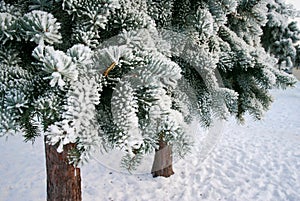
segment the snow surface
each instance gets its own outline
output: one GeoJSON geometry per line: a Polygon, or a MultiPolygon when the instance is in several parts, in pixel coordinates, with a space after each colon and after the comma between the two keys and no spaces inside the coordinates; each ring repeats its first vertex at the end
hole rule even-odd
{"type": "MultiPolygon", "coordinates": [[[[207,156],[206,160],[197,160],[203,156],[200,150],[201,144],[194,143],[197,147],[193,148],[193,152],[183,160],[177,161],[174,165],[175,174],[169,178],[152,178],[150,174],[127,174],[106,167],[94,159],[82,169],[82,180],[83,201],[144,201],[160,200],[164,201],[173,200],[194,201],[202,200],[215,201],[219,200],[224,201],[300,201],[300,118],[299,114],[300,102],[300,81],[296,87],[285,91],[273,90],[272,93],[276,99],[263,121],[255,121],[248,117],[245,125],[238,125],[233,118],[226,124],[216,146],[207,156]]],[[[0,168],[0,201],[39,201],[45,200],[46,192],[45,181],[45,164],[42,138],[38,139],[34,145],[22,142],[21,136],[11,136],[7,139],[0,137],[0,151],[1,155],[0,168]]]]}

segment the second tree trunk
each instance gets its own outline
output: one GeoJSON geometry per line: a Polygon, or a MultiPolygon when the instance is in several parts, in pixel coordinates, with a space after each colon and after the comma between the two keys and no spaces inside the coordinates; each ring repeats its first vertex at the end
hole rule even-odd
{"type": "Polygon", "coordinates": [[[159,142],[159,148],[160,149],[156,150],[153,164],[151,172],[154,178],[155,177],[161,176],[165,177],[168,177],[174,174],[172,166],[172,161],[173,163],[172,156],[172,146],[167,144],[167,142],[166,142],[161,138],[159,142]]]}

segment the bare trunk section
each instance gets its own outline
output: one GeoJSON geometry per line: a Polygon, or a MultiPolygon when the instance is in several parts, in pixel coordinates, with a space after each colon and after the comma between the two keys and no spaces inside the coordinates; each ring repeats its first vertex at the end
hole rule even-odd
{"type": "Polygon", "coordinates": [[[75,144],[69,144],[65,145],[62,153],[57,153],[57,147],[47,144],[45,138],[46,169],[47,175],[47,201],[81,201],[81,182],[80,169],[73,166],[68,163],[68,151],[74,148],[75,144]]]}
{"type": "Polygon", "coordinates": [[[161,139],[160,138],[159,144],[159,148],[160,149],[156,150],[153,164],[151,172],[154,178],[155,177],[161,176],[165,177],[169,177],[174,174],[174,172],[172,166],[173,159],[172,158],[172,149],[171,145],[169,145],[161,139]]]}

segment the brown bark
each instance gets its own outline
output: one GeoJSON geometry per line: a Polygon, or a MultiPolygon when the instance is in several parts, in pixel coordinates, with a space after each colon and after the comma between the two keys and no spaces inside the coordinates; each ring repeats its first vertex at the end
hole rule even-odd
{"type": "Polygon", "coordinates": [[[161,176],[165,177],[169,177],[174,174],[174,172],[172,166],[173,159],[172,158],[172,149],[171,145],[169,145],[161,139],[160,138],[159,145],[159,149],[155,151],[155,155],[153,164],[151,172],[154,178],[155,177],[161,176]]]}
{"type": "Polygon", "coordinates": [[[57,153],[57,147],[47,144],[45,139],[46,168],[47,176],[47,201],[81,201],[81,182],[80,169],[73,166],[68,163],[68,151],[74,148],[75,144],[69,144],[65,145],[62,153],[57,153]]]}

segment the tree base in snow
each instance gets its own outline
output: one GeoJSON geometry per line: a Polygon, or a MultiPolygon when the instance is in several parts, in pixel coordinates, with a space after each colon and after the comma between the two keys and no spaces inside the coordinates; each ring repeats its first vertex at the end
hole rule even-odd
{"type": "Polygon", "coordinates": [[[174,172],[172,166],[170,166],[161,170],[155,171],[152,172],[152,176],[155,178],[156,177],[162,176],[163,177],[169,177],[174,174],[174,172]]]}
{"type": "Polygon", "coordinates": [[[153,177],[157,177],[160,176],[165,177],[169,177],[174,174],[174,172],[172,166],[172,147],[162,140],[160,140],[159,144],[159,148],[160,149],[156,150],[153,164],[151,172],[153,177]]]}
{"type": "Polygon", "coordinates": [[[81,180],[80,169],[73,166],[68,163],[68,153],[73,147],[74,149],[75,144],[69,144],[65,145],[62,153],[57,153],[57,147],[50,145],[45,142],[46,163],[47,181],[47,201],[81,201],[81,180]]]}

